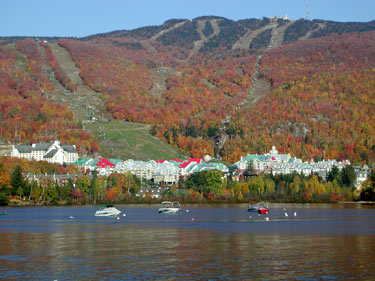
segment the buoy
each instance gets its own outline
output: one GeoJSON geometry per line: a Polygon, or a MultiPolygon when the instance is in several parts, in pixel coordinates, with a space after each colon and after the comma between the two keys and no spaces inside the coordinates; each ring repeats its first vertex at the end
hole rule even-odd
{"type": "Polygon", "coordinates": [[[73,219],[75,217],[71,216],[70,215],[70,219],[73,219]]]}
{"type": "Polygon", "coordinates": [[[285,211],[284,215],[285,213],[285,217],[288,217],[288,215],[285,211]]]}
{"type": "Polygon", "coordinates": [[[298,213],[294,212],[294,216],[297,216],[297,214],[298,213]]]}
{"type": "Polygon", "coordinates": [[[120,220],[119,216],[118,218],[117,216],[117,220],[120,220]]]}
{"type": "Polygon", "coordinates": [[[186,210],[186,212],[189,212],[189,210],[186,210]]]}
{"type": "Polygon", "coordinates": [[[283,210],[285,211],[287,209],[284,208],[283,210]]]}
{"type": "Polygon", "coordinates": [[[126,215],[127,214],[123,214],[124,218],[126,215]]]}
{"type": "Polygon", "coordinates": [[[253,216],[249,216],[250,220],[252,217],[253,216]]]}
{"type": "Polygon", "coordinates": [[[269,218],[267,217],[264,219],[267,221],[269,221],[269,218]]]}
{"type": "Polygon", "coordinates": [[[190,220],[194,221],[196,219],[193,218],[190,220]]]}

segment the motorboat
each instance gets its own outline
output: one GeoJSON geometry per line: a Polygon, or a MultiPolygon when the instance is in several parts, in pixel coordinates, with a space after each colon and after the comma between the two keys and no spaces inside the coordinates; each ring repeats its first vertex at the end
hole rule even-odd
{"type": "Polygon", "coordinates": [[[161,203],[161,207],[159,209],[159,215],[160,213],[167,214],[172,214],[181,212],[181,210],[182,210],[179,202],[172,202],[166,201],[161,203]]]}
{"type": "Polygon", "coordinates": [[[95,216],[117,216],[122,213],[121,212],[121,211],[115,208],[114,205],[110,204],[103,204],[105,205],[100,205],[98,210],[95,212],[95,216]]]}
{"type": "Polygon", "coordinates": [[[265,202],[260,202],[256,203],[249,203],[247,211],[250,212],[257,212],[259,214],[268,214],[269,212],[268,204],[265,202]]]}

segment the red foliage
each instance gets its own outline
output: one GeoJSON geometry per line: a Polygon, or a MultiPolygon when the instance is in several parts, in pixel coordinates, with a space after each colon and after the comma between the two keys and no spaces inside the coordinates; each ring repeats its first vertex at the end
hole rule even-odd
{"type": "Polygon", "coordinates": [[[23,40],[18,40],[16,43],[16,49],[27,57],[27,65],[28,69],[35,77],[39,84],[39,86],[45,90],[53,91],[55,88],[53,85],[46,77],[43,73],[42,68],[42,58],[38,49],[37,43],[32,39],[25,39],[23,40]]]}
{"type": "MultiPolygon", "coordinates": [[[[43,141],[48,141],[59,139],[66,144],[75,144],[80,152],[90,152],[98,150],[98,146],[94,141],[94,137],[86,133],[79,129],[73,117],[73,113],[69,109],[67,105],[63,105],[47,100],[44,96],[39,86],[43,84],[38,80],[34,80],[29,73],[24,72],[15,68],[17,60],[16,56],[11,52],[0,48],[0,118],[1,122],[0,135],[0,139],[13,143],[26,143],[28,144],[43,141]]],[[[17,44],[23,51],[28,52],[27,48],[28,44],[22,43],[17,44]]],[[[41,63],[39,60],[32,60],[34,64],[41,63]]],[[[34,43],[30,43],[32,50],[36,43],[30,39],[34,43]]],[[[41,69],[40,65],[33,68],[35,69],[41,69]]]]}

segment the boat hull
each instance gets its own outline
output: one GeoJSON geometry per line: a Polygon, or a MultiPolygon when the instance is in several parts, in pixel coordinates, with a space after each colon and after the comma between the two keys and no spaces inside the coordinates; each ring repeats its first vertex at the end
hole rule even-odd
{"type": "Polygon", "coordinates": [[[259,210],[258,208],[258,213],[261,214],[268,214],[269,212],[269,210],[265,208],[260,208],[259,210]]]}
{"type": "Polygon", "coordinates": [[[159,208],[159,214],[161,213],[166,214],[170,214],[177,213],[181,212],[181,209],[179,208],[159,208]]]}
{"type": "Polygon", "coordinates": [[[104,217],[112,217],[117,216],[121,214],[121,211],[115,208],[107,208],[103,210],[99,210],[95,212],[95,216],[104,217]]]}

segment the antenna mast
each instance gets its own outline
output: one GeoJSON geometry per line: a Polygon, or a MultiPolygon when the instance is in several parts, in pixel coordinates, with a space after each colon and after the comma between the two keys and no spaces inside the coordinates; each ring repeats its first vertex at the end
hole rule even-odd
{"type": "Polygon", "coordinates": [[[308,20],[309,19],[309,15],[308,2],[306,2],[306,14],[305,19],[308,20]]]}

